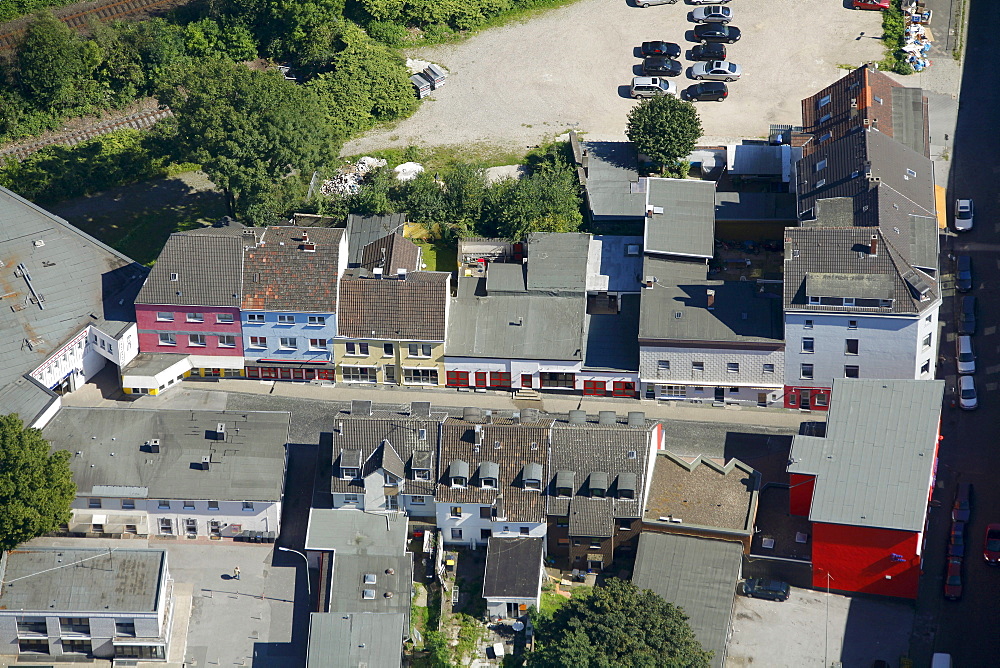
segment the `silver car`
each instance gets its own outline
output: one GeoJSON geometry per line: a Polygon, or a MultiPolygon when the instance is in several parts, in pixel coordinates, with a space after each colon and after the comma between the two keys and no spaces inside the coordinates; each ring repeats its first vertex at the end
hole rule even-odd
{"type": "Polygon", "coordinates": [[[694,22],[699,23],[729,23],[733,17],[732,9],[728,6],[716,5],[710,5],[708,6],[700,6],[693,10],[692,15],[694,22]]]}
{"type": "Polygon", "coordinates": [[[677,95],[677,86],[673,81],[669,81],[660,77],[634,77],[630,91],[631,98],[648,98],[666,95],[677,95]]]}
{"type": "Polygon", "coordinates": [[[741,67],[737,64],[725,61],[711,61],[707,62],[699,62],[694,64],[691,69],[691,74],[694,79],[701,80],[713,80],[731,82],[740,78],[741,74],[741,67]]]}
{"type": "Polygon", "coordinates": [[[679,0],[636,0],[636,5],[642,8],[646,8],[655,5],[674,4],[679,0]]]}

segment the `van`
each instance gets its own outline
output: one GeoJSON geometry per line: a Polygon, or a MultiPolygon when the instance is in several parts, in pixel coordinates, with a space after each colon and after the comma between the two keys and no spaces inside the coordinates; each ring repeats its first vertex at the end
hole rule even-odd
{"type": "Polygon", "coordinates": [[[942,653],[933,653],[931,668],[952,668],[952,662],[950,654],[942,653]]]}
{"type": "Polygon", "coordinates": [[[974,349],[971,336],[963,335],[956,338],[956,351],[957,369],[959,374],[974,374],[976,369],[974,349]]]}

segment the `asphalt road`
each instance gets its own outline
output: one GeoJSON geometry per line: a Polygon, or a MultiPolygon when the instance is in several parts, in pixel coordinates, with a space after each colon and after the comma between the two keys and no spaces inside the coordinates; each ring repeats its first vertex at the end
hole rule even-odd
{"type": "MultiPolygon", "coordinates": [[[[924,570],[911,651],[917,666],[928,665],[931,652],[951,652],[955,666],[996,666],[1000,661],[1000,607],[997,600],[1000,589],[1000,568],[990,568],[982,561],[981,548],[986,524],[1000,521],[1000,486],[994,481],[1000,466],[1000,444],[996,435],[1000,416],[1000,397],[996,391],[1000,377],[1000,335],[997,328],[1000,310],[1000,264],[997,253],[1000,248],[1000,190],[996,187],[1000,166],[1000,137],[991,123],[999,119],[997,75],[990,61],[995,47],[995,27],[1000,19],[1000,4],[992,0],[970,0],[967,46],[949,190],[949,216],[956,197],[971,197],[976,201],[975,230],[952,239],[952,252],[972,255],[975,274],[974,294],[978,299],[979,326],[974,341],[978,358],[976,379],[980,408],[972,413],[950,407],[950,395],[943,410],[938,485],[933,497],[942,507],[932,509],[924,570]],[[944,557],[949,521],[949,509],[959,480],[974,483],[973,512],[967,538],[969,546],[965,563],[964,597],[958,602],[945,601],[942,596],[944,557]]],[[[943,316],[949,323],[941,349],[947,360],[941,370],[950,392],[957,378],[954,363],[954,297],[947,297],[943,316]]],[[[947,271],[952,270],[946,254],[942,264],[947,271]]]]}

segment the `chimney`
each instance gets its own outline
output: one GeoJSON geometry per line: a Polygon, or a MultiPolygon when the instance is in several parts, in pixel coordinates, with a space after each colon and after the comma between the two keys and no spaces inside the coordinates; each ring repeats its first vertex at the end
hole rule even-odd
{"type": "Polygon", "coordinates": [[[878,248],[878,234],[872,234],[870,244],[870,256],[877,256],[878,248]]]}
{"type": "Polygon", "coordinates": [[[645,413],[641,411],[630,411],[627,415],[627,423],[629,427],[641,427],[645,428],[646,425],[645,420],[645,413]]]}
{"type": "Polygon", "coordinates": [[[200,466],[201,470],[207,471],[210,470],[210,464],[211,460],[210,456],[202,456],[200,466]]]}
{"type": "Polygon", "coordinates": [[[306,230],[302,230],[301,237],[303,242],[309,242],[308,231],[306,230]]]}
{"type": "Polygon", "coordinates": [[[380,279],[382,278],[383,273],[383,269],[380,267],[376,267],[372,269],[372,272],[375,278],[380,279]]]}
{"type": "Polygon", "coordinates": [[[160,449],[161,445],[160,443],[160,439],[152,439],[149,443],[149,449],[151,453],[156,454],[160,453],[160,449]]]}
{"type": "Polygon", "coordinates": [[[215,434],[215,440],[225,440],[226,436],[226,427],[225,423],[217,423],[217,428],[215,434]]]}
{"type": "Polygon", "coordinates": [[[308,241],[304,241],[300,248],[305,252],[316,252],[316,244],[308,241]]]}
{"type": "Polygon", "coordinates": [[[707,289],[706,293],[707,295],[707,306],[708,310],[714,310],[715,306],[715,294],[716,294],[714,289],[707,289]]]}
{"type": "Polygon", "coordinates": [[[351,416],[372,416],[372,401],[368,400],[351,400],[351,416]]]}

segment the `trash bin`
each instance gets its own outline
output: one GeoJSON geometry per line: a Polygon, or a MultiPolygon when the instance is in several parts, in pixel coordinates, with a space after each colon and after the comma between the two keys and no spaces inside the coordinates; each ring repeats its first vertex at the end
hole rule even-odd
{"type": "Polygon", "coordinates": [[[276,533],[273,531],[268,531],[266,535],[266,542],[269,543],[274,543],[276,539],[276,533]]]}
{"type": "Polygon", "coordinates": [[[254,532],[254,537],[253,542],[257,543],[261,543],[262,542],[263,532],[257,531],[258,532],[254,532]]]}
{"type": "Polygon", "coordinates": [[[418,98],[423,98],[429,95],[432,89],[432,83],[421,73],[410,75],[410,83],[414,86],[415,92],[418,98]]]}

